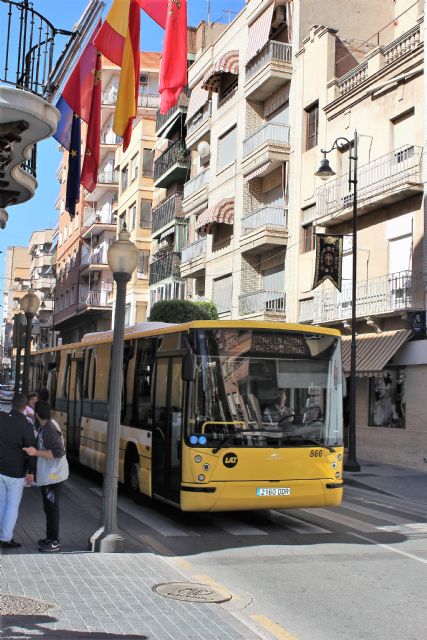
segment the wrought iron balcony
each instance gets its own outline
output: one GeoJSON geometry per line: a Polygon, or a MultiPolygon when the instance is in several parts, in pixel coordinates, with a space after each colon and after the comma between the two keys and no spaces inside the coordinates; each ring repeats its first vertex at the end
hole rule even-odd
{"type": "Polygon", "coordinates": [[[181,195],[172,195],[152,210],[152,233],[153,235],[162,228],[176,218],[183,218],[182,209],[182,199],[181,195]]]}
{"type": "Polygon", "coordinates": [[[156,117],[156,137],[163,137],[167,132],[169,137],[171,131],[176,129],[175,122],[179,123],[179,117],[184,116],[187,112],[190,92],[186,87],[178,99],[178,104],[171,108],[165,114],[161,114],[158,110],[156,117]]]}
{"type": "Polygon", "coordinates": [[[261,313],[284,315],[286,308],[286,299],[284,291],[266,290],[261,290],[256,292],[240,294],[239,299],[239,315],[249,315],[261,313]]]}
{"type": "Polygon", "coordinates": [[[149,285],[153,285],[167,278],[173,278],[180,279],[180,254],[172,252],[154,261],[150,266],[149,285]]]}
{"type": "Polygon", "coordinates": [[[176,140],[154,163],[154,175],[155,187],[165,188],[174,182],[183,181],[188,173],[190,165],[189,153],[185,147],[182,140],[176,140]]]}
{"type": "MultiPolygon", "coordinates": [[[[422,281],[420,276],[410,271],[401,271],[383,276],[358,282],[356,289],[356,317],[367,317],[377,315],[387,315],[397,311],[423,309],[422,281]]],[[[334,322],[351,318],[352,287],[350,283],[345,283],[340,292],[334,288],[327,288],[315,292],[311,307],[306,304],[301,305],[300,318],[301,322],[310,320],[314,323],[334,322]],[[313,318],[308,318],[310,310],[313,318]]]]}
{"type": "MultiPolygon", "coordinates": [[[[358,213],[377,207],[382,204],[400,199],[422,190],[422,163],[423,147],[403,146],[390,153],[360,167],[358,171],[358,213]]],[[[348,174],[347,174],[318,188],[316,194],[316,219],[336,214],[341,211],[352,208],[353,196],[349,191],[348,174]]],[[[336,215],[333,222],[337,222],[336,215]]]]}

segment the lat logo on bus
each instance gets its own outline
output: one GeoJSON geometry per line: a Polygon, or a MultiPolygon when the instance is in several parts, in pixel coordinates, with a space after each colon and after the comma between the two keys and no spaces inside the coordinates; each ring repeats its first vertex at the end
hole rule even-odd
{"type": "Polygon", "coordinates": [[[238,458],[236,454],[231,452],[228,453],[223,456],[223,462],[224,466],[228,468],[232,468],[236,466],[238,462],[238,458]]]}

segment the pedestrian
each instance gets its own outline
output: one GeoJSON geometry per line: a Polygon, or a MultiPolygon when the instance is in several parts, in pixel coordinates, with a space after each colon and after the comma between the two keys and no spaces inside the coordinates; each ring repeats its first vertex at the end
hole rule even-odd
{"type": "Polygon", "coordinates": [[[37,442],[37,448],[31,446],[23,449],[30,456],[37,456],[37,466],[36,477],[37,485],[40,486],[43,502],[44,511],[46,515],[46,537],[38,541],[39,551],[49,553],[59,552],[61,543],[59,535],[60,509],[60,496],[63,483],[68,477],[69,471],[62,434],[58,426],[51,418],[50,405],[46,402],[38,401],[35,408],[35,412],[39,427],[37,442]]]}
{"type": "Polygon", "coordinates": [[[35,436],[37,439],[37,426],[35,416],[35,407],[37,400],[38,402],[38,397],[37,393],[30,393],[28,396],[26,410],[25,414],[34,431],[35,436]]]}
{"type": "Polygon", "coordinates": [[[16,394],[12,402],[12,409],[9,414],[3,413],[0,417],[0,540],[2,548],[16,548],[22,545],[14,540],[13,535],[25,482],[30,485],[34,482],[35,461],[27,456],[22,447],[33,447],[36,441],[33,430],[25,416],[27,401],[25,394],[16,394]]]}

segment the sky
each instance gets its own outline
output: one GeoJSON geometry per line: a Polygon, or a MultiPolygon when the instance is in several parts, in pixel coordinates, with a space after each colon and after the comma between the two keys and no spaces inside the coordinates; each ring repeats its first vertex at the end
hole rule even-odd
{"type": "MultiPolygon", "coordinates": [[[[10,284],[4,281],[5,255],[7,246],[14,245],[28,246],[29,239],[33,230],[54,227],[57,221],[57,212],[54,207],[59,188],[55,176],[61,157],[57,144],[52,138],[38,143],[37,154],[37,179],[38,185],[34,197],[24,204],[8,207],[9,219],[5,230],[0,230],[0,285],[3,290],[10,284]]],[[[89,0],[33,0],[33,6],[57,28],[69,30],[77,23],[89,0]]],[[[162,51],[163,30],[142,13],[141,32],[141,49],[148,51],[162,51]]],[[[227,22],[233,18],[244,5],[244,0],[210,0],[211,21],[227,22]]],[[[188,24],[194,26],[207,17],[208,9],[208,0],[188,0],[188,24]]],[[[105,17],[111,5],[111,0],[107,0],[102,16],[105,17]]]]}

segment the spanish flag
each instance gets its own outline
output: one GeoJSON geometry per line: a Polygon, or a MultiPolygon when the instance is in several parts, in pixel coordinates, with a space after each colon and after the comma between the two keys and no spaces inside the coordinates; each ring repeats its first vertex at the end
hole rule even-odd
{"type": "Polygon", "coordinates": [[[137,102],[139,86],[139,77],[140,61],[139,50],[140,28],[140,6],[138,0],[113,0],[113,4],[95,40],[95,45],[104,56],[121,68],[118,94],[113,127],[114,132],[123,138],[123,147],[125,151],[129,144],[132,130],[132,122],[137,112],[137,102]]]}

